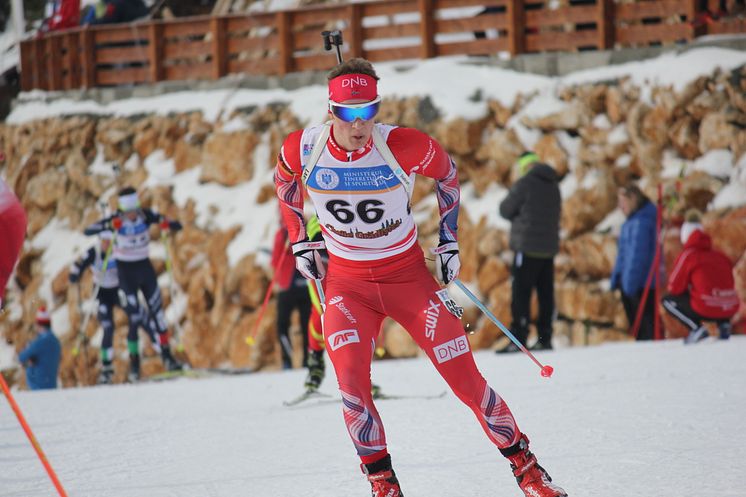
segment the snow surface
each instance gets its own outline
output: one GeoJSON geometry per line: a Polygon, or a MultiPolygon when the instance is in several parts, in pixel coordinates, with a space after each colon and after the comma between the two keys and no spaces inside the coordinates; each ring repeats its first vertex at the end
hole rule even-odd
{"type": "MultiPolygon", "coordinates": [[[[281,403],[299,393],[305,375],[302,370],[242,376],[39,392],[16,392],[17,400],[49,460],[70,497],[290,497],[361,497],[370,495],[342,419],[333,376],[327,378],[321,389],[335,396],[324,403],[288,408],[281,403]]],[[[475,357],[486,379],[508,402],[521,428],[528,434],[540,462],[571,497],[744,497],[743,462],[746,457],[746,432],[742,428],[746,399],[746,337],[735,337],[728,342],[710,342],[688,347],[678,341],[612,344],[537,354],[539,360],[555,366],[553,379],[541,378],[535,365],[523,355],[497,356],[485,350],[475,357]]],[[[406,495],[436,497],[517,497],[521,495],[506,463],[481,430],[472,413],[450,393],[440,400],[389,400],[376,402],[386,428],[395,468],[406,495]]],[[[0,494],[4,497],[52,497],[56,494],[11,410],[0,401],[0,494]]],[[[374,362],[373,379],[391,394],[426,395],[446,391],[446,386],[425,359],[374,362]]]]}

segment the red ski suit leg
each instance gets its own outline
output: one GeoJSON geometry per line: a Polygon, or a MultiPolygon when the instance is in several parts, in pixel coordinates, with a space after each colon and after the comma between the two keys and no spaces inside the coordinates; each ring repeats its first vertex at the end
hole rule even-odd
{"type": "Polygon", "coordinates": [[[343,412],[348,431],[362,463],[374,462],[387,454],[384,429],[371,395],[370,367],[378,331],[384,317],[389,316],[403,326],[426,354],[457,397],[473,411],[488,437],[499,449],[515,445],[521,434],[507,405],[487,383],[477,368],[462,326],[458,318],[449,313],[436,295],[440,287],[430,274],[421,258],[416,259],[403,270],[378,275],[371,269],[369,277],[350,276],[330,265],[327,281],[327,304],[324,316],[324,334],[328,354],[334,366],[343,400],[343,412]]]}

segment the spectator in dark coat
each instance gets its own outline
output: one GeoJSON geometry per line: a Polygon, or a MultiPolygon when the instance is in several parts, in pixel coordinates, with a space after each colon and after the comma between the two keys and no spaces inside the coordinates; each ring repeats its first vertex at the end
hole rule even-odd
{"type": "MultiPolygon", "coordinates": [[[[511,221],[510,248],[515,252],[512,273],[512,333],[526,346],[530,316],[530,303],[532,291],[536,288],[539,304],[539,314],[537,322],[538,342],[531,348],[535,350],[551,349],[552,325],[554,314],[554,256],[559,252],[559,224],[561,208],[561,197],[558,184],[559,178],[553,168],[540,162],[539,156],[532,152],[525,152],[519,159],[519,166],[522,177],[515,183],[499,208],[500,215],[511,221]]],[[[497,352],[514,352],[520,350],[512,343],[497,352]]]]}
{"type": "Polygon", "coordinates": [[[654,299],[653,290],[656,279],[652,279],[646,300],[642,303],[642,297],[648,275],[654,259],[656,244],[656,229],[657,209],[636,185],[631,185],[618,190],[618,206],[627,217],[622,227],[618,242],[618,252],[611,278],[611,290],[620,289],[624,307],[630,326],[634,324],[640,305],[645,305],[637,336],[638,340],[653,340],[654,324],[654,299]]]}
{"type": "Polygon", "coordinates": [[[95,18],[89,22],[92,24],[104,24],[123,23],[130,22],[148,15],[149,9],[142,0],[103,0],[97,5],[95,18]]]}
{"type": "Polygon", "coordinates": [[[735,289],[732,263],[725,254],[712,248],[711,238],[704,232],[697,212],[687,213],[687,220],[681,228],[681,240],[685,247],[676,260],[668,282],[668,295],[663,298],[663,307],[676,319],[686,326],[690,332],[684,343],[695,343],[709,336],[707,329],[702,324],[703,319],[717,322],[721,339],[729,339],[731,330],[730,320],[739,308],[739,299],[735,289]]]}
{"type": "Polygon", "coordinates": [[[53,389],[57,387],[57,378],[61,355],[61,344],[50,328],[50,316],[45,308],[41,307],[37,312],[36,319],[37,335],[19,355],[19,360],[26,368],[27,384],[31,390],[48,389],[53,389]]]}
{"type": "Polygon", "coordinates": [[[306,279],[297,271],[293,254],[288,239],[287,228],[282,224],[275,235],[271,260],[271,264],[275,272],[275,280],[279,290],[277,297],[277,332],[281,350],[283,369],[292,369],[292,347],[289,335],[289,331],[292,312],[297,309],[299,313],[303,343],[303,367],[306,367],[308,360],[308,325],[311,312],[311,302],[306,279]]]}

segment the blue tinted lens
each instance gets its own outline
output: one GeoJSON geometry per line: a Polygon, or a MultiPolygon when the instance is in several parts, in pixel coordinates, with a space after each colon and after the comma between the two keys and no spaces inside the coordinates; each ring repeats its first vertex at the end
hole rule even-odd
{"type": "Polygon", "coordinates": [[[380,102],[376,102],[364,107],[357,108],[353,108],[338,106],[332,104],[331,107],[333,114],[342,120],[348,122],[353,122],[357,119],[366,120],[372,119],[378,112],[380,102]]]}

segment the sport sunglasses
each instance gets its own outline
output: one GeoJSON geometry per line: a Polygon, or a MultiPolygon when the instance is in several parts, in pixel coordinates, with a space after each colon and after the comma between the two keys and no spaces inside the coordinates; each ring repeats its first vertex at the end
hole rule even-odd
{"type": "Polygon", "coordinates": [[[329,101],[329,109],[338,118],[346,122],[354,122],[357,118],[365,121],[369,120],[376,116],[379,110],[381,99],[380,95],[371,101],[357,104],[345,104],[329,101]]]}

